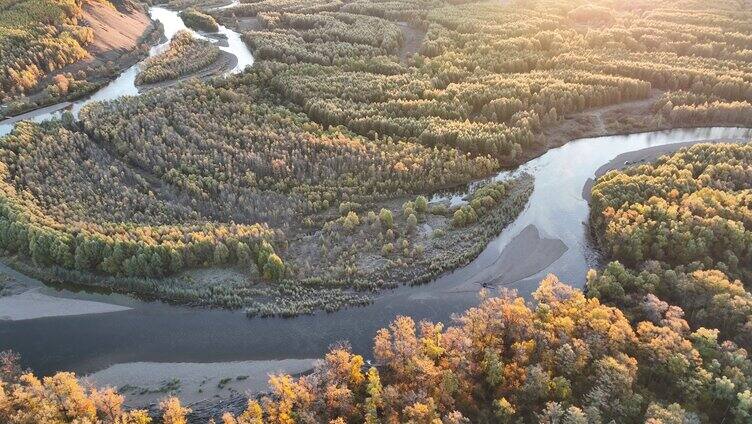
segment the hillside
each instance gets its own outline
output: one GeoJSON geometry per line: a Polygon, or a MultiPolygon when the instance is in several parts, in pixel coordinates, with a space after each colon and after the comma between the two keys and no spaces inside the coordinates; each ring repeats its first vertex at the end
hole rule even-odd
{"type": "Polygon", "coordinates": [[[105,1],[92,1],[84,3],[82,16],[85,25],[93,30],[93,40],[87,45],[87,49],[94,58],[104,61],[116,59],[118,55],[131,51],[138,47],[145,32],[151,23],[149,18],[141,6],[129,1],[109,3],[105,1]]]}

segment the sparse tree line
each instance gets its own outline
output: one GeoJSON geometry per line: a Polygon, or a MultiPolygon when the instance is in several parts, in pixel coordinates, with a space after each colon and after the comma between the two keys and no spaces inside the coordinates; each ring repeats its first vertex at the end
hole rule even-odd
{"type": "Polygon", "coordinates": [[[273,32],[258,31],[250,33],[244,33],[243,40],[247,43],[254,53],[254,57],[260,60],[276,60],[281,62],[294,64],[300,62],[316,63],[321,65],[358,66],[352,58],[357,57],[359,61],[372,62],[371,66],[363,70],[377,70],[379,66],[384,66],[384,72],[388,74],[399,73],[402,69],[398,64],[386,58],[387,53],[384,49],[362,44],[356,45],[345,42],[334,41],[320,42],[305,42],[302,38],[289,34],[282,34],[273,32]],[[384,59],[386,63],[380,65],[379,61],[384,59]]]}
{"type": "Polygon", "coordinates": [[[712,95],[697,94],[680,90],[665,93],[656,103],[653,108],[660,117],[675,125],[699,125],[716,123],[747,126],[752,124],[752,105],[747,101],[728,101],[718,96],[712,95]]]}
{"type": "Polygon", "coordinates": [[[340,10],[344,3],[339,0],[264,0],[256,1],[252,0],[250,1],[241,1],[241,4],[229,9],[216,12],[214,14],[219,17],[231,16],[234,17],[253,17],[265,12],[286,12],[300,14],[312,14],[320,12],[334,12],[340,10]]]}
{"type": "Polygon", "coordinates": [[[418,21],[424,18],[428,11],[432,9],[447,4],[443,1],[439,0],[402,0],[398,1],[388,0],[357,0],[346,3],[340,11],[356,14],[373,16],[394,21],[418,21]]]}
{"type": "Polygon", "coordinates": [[[325,12],[316,14],[277,13],[272,28],[292,29],[307,42],[324,41],[340,41],[352,44],[364,44],[383,49],[388,52],[393,53],[403,44],[403,35],[399,28],[393,23],[382,19],[355,14],[325,12]]]}
{"type": "Polygon", "coordinates": [[[357,70],[389,74],[402,73],[404,69],[395,58],[389,56],[395,54],[403,42],[403,34],[396,25],[379,18],[343,13],[334,13],[304,14],[269,12],[261,15],[260,20],[264,26],[264,30],[247,32],[242,37],[254,53],[254,57],[260,60],[274,60],[290,64],[299,62],[316,63],[322,65],[334,65],[343,69],[357,70]]]}
{"type": "Polygon", "coordinates": [[[187,31],[178,31],[172,39],[166,51],[143,61],[140,71],[136,77],[135,83],[138,85],[149,84],[175,79],[195,72],[205,68],[217,61],[220,55],[220,49],[210,41],[196,38],[187,31]]]}

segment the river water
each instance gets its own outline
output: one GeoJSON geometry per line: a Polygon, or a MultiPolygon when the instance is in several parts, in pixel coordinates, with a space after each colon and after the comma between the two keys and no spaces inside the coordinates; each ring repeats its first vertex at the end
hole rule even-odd
{"type": "Polygon", "coordinates": [[[239,312],[170,306],[159,302],[139,302],[121,295],[110,296],[43,289],[46,294],[102,301],[129,306],[131,310],[101,314],[0,322],[0,349],[12,348],[22,355],[24,363],[41,374],[64,369],[87,374],[115,364],[143,361],[154,362],[211,362],[319,357],[335,342],[348,340],[356,351],[369,356],[372,339],[378,329],[388,325],[398,314],[448,323],[452,315],[478,303],[477,294],[481,285],[500,283],[526,296],[536,288],[539,280],[550,272],[575,286],[582,287],[588,268],[598,265],[598,253],[590,244],[587,232],[588,205],[582,196],[583,187],[599,167],[621,154],[651,147],[708,140],[749,140],[752,130],[741,128],[701,128],[579,139],[554,149],[514,170],[499,173],[495,178],[502,179],[519,172],[527,172],[535,176],[535,187],[527,207],[515,221],[487,246],[478,258],[465,267],[449,273],[426,285],[400,288],[384,293],[369,306],[294,318],[265,318],[249,319],[239,312]],[[542,262],[539,269],[511,281],[504,281],[504,258],[511,254],[524,258],[532,258],[539,253],[528,245],[517,243],[517,236],[531,226],[536,227],[544,239],[561,240],[567,250],[551,262],[542,262]]]}
{"type": "MultiPolygon", "coordinates": [[[[242,42],[240,34],[220,25],[217,34],[222,38],[226,39],[226,45],[213,37],[208,37],[186,27],[178,12],[155,6],[149,9],[149,14],[152,20],[160,22],[163,26],[166,41],[153,46],[148,53],[148,57],[152,57],[166,50],[172,37],[179,31],[187,30],[195,37],[208,40],[217,43],[220,49],[235,56],[237,60],[236,66],[227,73],[239,73],[248,66],[253,65],[253,56],[247,46],[242,42]]],[[[107,101],[130,95],[138,95],[139,91],[135,83],[135,79],[140,70],[142,61],[126,69],[116,78],[86,98],[75,102],[65,109],[70,109],[75,116],[86,105],[96,101],[107,101]]],[[[25,119],[40,122],[59,117],[62,110],[48,112],[42,110],[25,114],[25,119]]],[[[7,134],[11,131],[15,123],[13,118],[0,123],[0,136],[7,134]]]]}

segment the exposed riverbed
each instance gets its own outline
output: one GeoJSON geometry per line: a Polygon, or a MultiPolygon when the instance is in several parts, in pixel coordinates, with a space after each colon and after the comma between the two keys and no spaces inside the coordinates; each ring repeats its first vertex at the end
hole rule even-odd
{"type": "MultiPolygon", "coordinates": [[[[27,365],[43,375],[58,370],[72,370],[84,375],[107,369],[108,383],[117,383],[117,370],[132,370],[133,363],[213,363],[216,368],[237,370],[238,365],[230,362],[318,358],[335,342],[349,340],[355,351],[369,356],[373,335],[399,315],[448,322],[451,315],[476,304],[479,289],[509,287],[528,297],[545,274],[554,273],[566,282],[582,288],[587,269],[598,264],[598,253],[590,244],[587,232],[588,205],[583,196],[583,187],[604,164],[621,165],[612,161],[619,155],[665,146],[659,150],[666,153],[686,144],[706,140],[746,140],[752,137],[752,130],[740,128],[701,128],[581,139],[552,150],[513,171],[502,172],[495,178],[502,179],[519,172],[527,172],[535,176],[535,189],[524,212],[469,265],[443,276],[431,284],[394,289],[377,297],[371,306],[287,319],[278,318],[250,319],[238,312],[170,306],[159,302],[140,302],[121,295],[104,295],[58,291],[45,287],[40,289],[45,295],[119,305],[130,309],[94,315],[73,315],[0,322],[0,350],[10,348],[19,352],[27,365]]],[[[252,362],[246,362],[249,376],[253,370],[252,362]]]]}

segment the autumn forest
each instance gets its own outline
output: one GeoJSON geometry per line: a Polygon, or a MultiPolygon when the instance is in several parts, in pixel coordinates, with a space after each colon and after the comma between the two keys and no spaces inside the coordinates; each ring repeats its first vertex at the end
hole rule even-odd
{"type": "MultiPolygon", "coordinates": [[[[632,151],[633,159],[613,161],[590,177],[581,196],[589,215],[572,230],[588,241],[579,247],[545,229],[564,217],[540,218],[529,203],[541,201],[540,168],[556,163],[562,175],[578,171],[544,156],[573,140],[588,140],[596,157],[599,137],[700,127],[746,128],[752,124],[752,5],[743,0],[508,0],[266,0],[214,1],[0,0],[0,114],[10,125],[0,138],[0,257],[13,269],[49,285],[203,310],[213,308],[238,312],[247,321],[308,316],[321,321],[345,308],[366,308],[409,287],[408,300],[426,303],[448,286],[432,289],[433,280],[450,281],[481,299],[461,314],[445,314],[443,323],[414,319],[388,309],[390,326],[370,335],[372,351],[355,351],[342,335],[305,374],[272,373],[266,392],[243,395],[242,407],[216,407],[210,416],[198,415],[174,393],[148,408],[132,407],[125,393],[89,384],[68,371],[36,376],[13,351],[0,353],[0,423],[153,423],[220,422],[225,424],[374,423],[648,423],[653,424],[752,423],[752,165],[752,144],[745,140],[703,138],[660,150],[632,151]],[[586,270],[573,282],[542,274],[574,249],[590,249],[586,270]],[[131,85],[122,95],[97,98],[127,76],[131,85]],[[253,65],[235,70],[238,47],[252,53],[253,65]],[[181,29],[158,22],[156,10],[173,14],[181,29]],[[34,111],[52,107],[51,120],[34,119],[34,111]],[[101,24],[116,15],[125,25],[102,29],[101,24]]],[[[0,279],[0,308],[25,293],[0,279]]]]}

